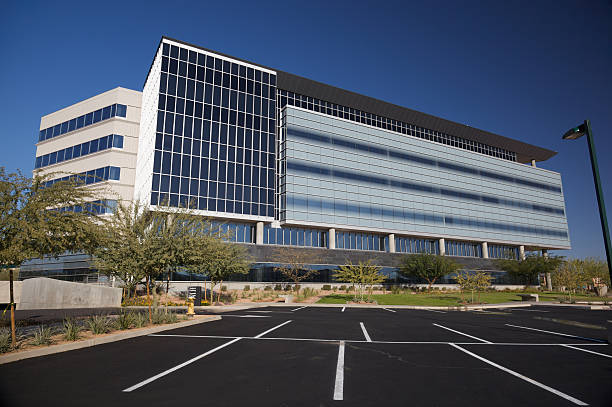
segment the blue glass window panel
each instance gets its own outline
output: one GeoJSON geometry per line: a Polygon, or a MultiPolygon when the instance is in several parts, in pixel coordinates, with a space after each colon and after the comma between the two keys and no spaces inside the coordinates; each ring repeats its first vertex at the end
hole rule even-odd
{"type": "Polygon", "coordinates": [[[108,148],[107,146],[108,142],[108,135],[107,137],[103,137],[99,139],[98,148],[100,150],[104,150],[108,148]]]}
{"type": "Polygon", "coordinates": [[[113,147],[118,148],[123,148],[123,141],[124,137],[120,135],[115,135],[117,134],[113,135],[113,147]]]}
{"type": "Polygon", "coordinates": [[[99,139],[94,139],[96,140],[91,140],[89,143],[89,154],[97,152],[99,149],[99,139]]]}
{"type": "Polygon", "coordinates": [[[117,116],[126,118],[127,109],[127,106],[122,104],[117,104],[117,116]]]}
{"type": "Polygon", "coordinates": [[[93,123],[96,123],[100,121],[102,116],[102,109],[99,109],[93,112],[93,123]]]}
{"type": "Polygon", "coordinates": [[[64,156],[65,150],[59,150],[57,153],[57,162],[59,163],[64,161],[64,156]]]}
{"type": "Polygon", "coordinates": [[[75,130],[76,128],[76,120],[78,119],[74,118],[76,119],[72,119],[69,121],[68,130],[69,132],[75,130]]]}
{"type": "Polygon", "coordinates": [[[109,175],[109,179],[114,180],[120,180],[120,168],[118,167],[111,166],[110,168],[109,175]]]}
{"type": "Polygon", "coordinates": [[[95,113],[91,112],[85,115],[85,126],[87,126],[93,124],[93,116],[94,114],[95,113]]]}
{"type": "Polygon", "coordinates": [[[103,170],[106,168],[100,168],[95,170],[95,177],[94,182],[100,182],[106,179],[104,175],[105,171],[103,170]]]}
{"type": "Polygon", "coordinates": [[[81,156],[89,154],[90,146],[90,142],[86,142],[81,144],[81,156]]]}
{"type": "Polygon", "coordinates": [[[100,120],[105,120],[111,117],[111,108],[112,107],[108,106],[102,109],[102,119],[100,120]]]}
{"type": "Polygon", "coordinates": [[[35,169],[36,168],[40,168],[42,164],[42,156],[40,156],[36,157],[35,169]]]}
{"type": "Polygon", "coordinates": [[[117,105],[115,104],[114,104],[110,107],[111,109],[110,116],[113,117],[117,116],[116,115],[116,109],[117,105]]]}
{"type": "Polygon", "coordinates": [[[57,161],[57,152],[53,152],[49,154],[49,165],[52,165],[56,163],[57,161]]]}
{"type": "Polygon", "coordinates": [[[61,124],[61,129],[60,134],[65,134],[68,130],[68,122],[64,122],[62,123],[61,124]]]}

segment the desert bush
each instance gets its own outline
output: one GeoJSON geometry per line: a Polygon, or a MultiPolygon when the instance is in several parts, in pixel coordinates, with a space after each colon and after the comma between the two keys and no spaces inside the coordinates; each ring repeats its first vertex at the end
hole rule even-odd
{"type": "Polygon", "coordinates": [[[291,284],[287,284],[284,288],[284,291],[291,291],[292,289],[292,288],[291,284]]]}
{"type": "Polygon", "coordinates": [[[267,286],[264,287],[264,291],[270,291],[272,290],[272,286],[267,285],[267,286]]]}
{"type": "Polygon", "coordinates": [[[225,285],[223,285],[222,287],[221,285],[221,290],[222,292],[226,292],[228,289],[229,288],[225,285]]]}
{"type": "Polygon", "coordinates": [[[80,339],[80,335],[83,328],[77,321],[71,318],[66,318],[63,322],[63,328],[64,338],[69,341],[75,341],[80,339]]]}
{"type": "Polygon", "coordinates": [[[274,291],[282,291],[282,285],[280,284],[276,284],[274,287],[274,291]]]}
{"type": "Polygon", "coordinates": [[[12,350],[11,339],[11,333],[10,329],[6,328],[0,328],[0,353],[5,353],[11,350],[12,350]]]}
{"type": "Polygon", "coordinates": [[[131,312],[121,312],[118,316],[115,322],[116,327],[121,330],[125,330],[131,328],[134,322],[134,316],[135,314],[131,312]]]}
{"type": "Polygon", "coordinates": [[[36,329],[32,338],[31,343],[36,346],[43,345],[50,345],[52,342],[53,329],[51,327],[47,327],[43,325],[39,325],[36,329]]]}
{"type": "Polygon", "coordinates": [[[246,285],[243,287],[243,291],[249,291],[250,289],[250,285],[246,285]]]}
{"type": "Polygon", "coordinates": [[[94,334],[103,334],[109,332],[111,327],[108,318],[105,316],[95,315],[89,317],[86,321],[86,325],[89,330],[94,334]]]}
{"type": "Polygon", "coordinates": [[[331,285],[326,284],[322,286],[322,290],[329,291],[331,291],[332,287],[331,289],[331,285]]]}
{"type": "Polygon", "coordinates": [[[394,294],[401,294],[401,287],[397,285],[393,285],[392,287],[391,285],[391,293],[394,294]]]}
{"type": "Polygon", "coordinates": [[[347,289],[346,285],[342,285],[338,288],[342,291],[345,291],[347,289]]]}
{"type": "Polygon", "coordinates": [[[131,323],[133,324],[135,328],[141,328],[147,325],[148,325],[149,321],[148,322],[148,317],[145,313],[139,312],[137,312],[133,314],[133,315],[131,323]]]}

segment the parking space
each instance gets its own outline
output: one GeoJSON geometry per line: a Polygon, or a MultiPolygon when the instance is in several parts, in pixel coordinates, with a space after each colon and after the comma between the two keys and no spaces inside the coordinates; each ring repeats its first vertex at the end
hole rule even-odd
{"type": "Polygon", "coordinates": [[[158,334],[0,366],[0,397],[16,406],[48,404],[113,406],[197,404],[236,405],[314,405],[321,406],[344,405],[458,405],[609,405],[612,398],[609,383],[612,378],[612,351],[606,341],[605,321],[612,318],[610,311],[583,311],[534,307],[523,310],[490,310],[483,312],[338,307],[286,306],[241,310],[223,314],[223,320],[163,332],[158,334]],[[37,383],[36,391],[29,391],[31,383],[37,383]]]}

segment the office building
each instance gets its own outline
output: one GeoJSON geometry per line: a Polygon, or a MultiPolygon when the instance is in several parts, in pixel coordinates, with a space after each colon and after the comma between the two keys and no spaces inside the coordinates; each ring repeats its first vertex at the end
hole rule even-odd
{"type": "MultiPolygon", "coordinates": [[[[144,84],[141,107],[127,106],[127,118],[139,116],[139,130],[134,165],[125,179],[133,190],[133,198],[150,204],[153,209],[160,205],[181,206],[226,224],[237,243],[246,244],[255,262],[249,279],[257,281],[278,281],[273,265],[283,261],[282,246],[298,248],[320,272],[318,280],[328,281],[332,269],[345,262],[372,259],[391,272],[404,254],[424,251],[453,257],[470,269],[496,270],[493,258],[523,256],[525,251],[567,249],[570,245],[560,174],[535,166],[554,155],[553,151],[466,126],[176,40],[164,37],[160,42],[144,84]]],[[[38,142],[37,163],[50,151],[46,144],[66,140],[64,148],[82,141],[79,135],[85,128],[64,134],[60,122],[76,118],[54,114],[43,118],[40,129],[44,139],[52,128],[52,139],[38,142]]],[[[82,158],[60,164],[74,163],[74,171],[89,170],[82,158]]]]}

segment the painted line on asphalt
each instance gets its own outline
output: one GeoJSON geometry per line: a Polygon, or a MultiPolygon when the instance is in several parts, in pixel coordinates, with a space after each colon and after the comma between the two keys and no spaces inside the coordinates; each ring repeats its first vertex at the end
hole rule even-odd
{"type": "Polygon", "coordinates": [[[434,323],[433,324],[433,325],[447,330],[473,339],[477,340],[484,343],[491,344],[492,344],[492,342],[473,336],[447,327],[434,323]]]}
{"type": "Polygon", "coordinates": [[[232,317],[249,318],[268,318],[271,316],[267,315],[223,315],[223,318],[228,317],[232,317]]]}
{"type": "Polygon", "coordinates": [[[297,311],[301,309],[305,308],[308,306],[304,306],[294,309],[291,310],[292,312],[297,311]]]}
{"type": "Polygon", "coordinates": [[[555,389],[523,375],[519,373],[498,364],[478,355],[467,350],[453,343],[450,343],[451,346],[469,355],[486,363],[514,376],[543,389],[548,391],[569,401],[575,404],[582,406],[587,406],[588,404],[584,402],[555,389]]]}
{"type": "Polygon", "coordinates": [[[344,312],[346,308],[347,307],[342,307],[341,313],[342,312],[344,312]]]}
{"type": "Polygon", "coordinates": [[[367,342],[372,342],[372,341],[363,323],[364,322],[360,322],[360,325],[367,342]]]}
{"type": "Polygon", "coordinates": [[[174,367],[158,374],[135,385],[127,388],[122,391],[124,392],[131,392],[152,382],[175,371],[180,369],[196,361],[213,353],[234,343],[238,341],[243,338],[238,337],[226,343],[193,358],[174,367]]]}
{"type": "Polygon", "coordinates": [[[523,309],[509,309],[512,311],[517,311],[534,312],[542,312],[546,313],[550,311],[543,310],[539,310],[523,309]]]}
{"type": "Polygon", "coordinates": [[[166,337],[189,338],[220,339],[233,339],[240,338],[246,340],[267,340],[290,341],[334,342],[344,341],[346,343],[362,343],[385,344],[412,344],[417,345],[421,344],[426,345],[446,345],[453,343],[460,345],[478,345],[483,346],[487,345],[496,346],[548,346],[552,347],[563,346],[608,346],[604,343],[573,343],[569,344],[551,343],[495,343],[489,342],[485,343],[481,342],[459,342],[437,341],[383,341],[373,340],[369,341],[365,340],[335,339],[305,338],[271,337],[248,337],[244,336],[240,337],[236,336],[212,335],[195,335],[173,334],[150,334],[149,337],[166,337]]]}
{"type": "Polygon", "coordinates": [[[612,358],[612,355],[605,354],[584,349],[577,347],[564,344],[560,345],[560,346],[577,350],[593,354],[609,358],[612,358]]]}
{"type": "Polygon", "coordinates": [[[432,309],[422,308],[419,310],[423,310],[432,312],[443,313],[448,313],[445,311],[441,311],[432,309]]]}
{"type": "Polygon", "coordinates": [[[269,333],[293,321],[291,320],[289,320],[276,326],[263,332],[253,338],[260,338],[269,333]]]}
{"type": "Polygon", "coordinates": [[[334,391],[334,395],[333,400],[343,400],[343,395],[344,373],[344,363],[345,345],[345,341],[340,341],[338,354],[338,358],[336,370],[336,374],[334,391]]]}
{"type": "Polygon", "coordinates": [[[586,340],[601,343],[605,343],[607,342],[602,340],[591,338],[574,335],[550,331],[527,327],[514,325],[510,324],[504,324],[507,326],[519,328],[529,330],[540,332],[569,337],[586,340]]]}
{"type": "Polygon", "coordinates": [[[248,312],[265,313],[271,313],[275,311],[265,310],[248,310],[250,311],[246,311],[248,312]]]}
{"type": "Polygon", "coordinates": [[[390,312],[394,312],[394,313],[397,311],[390,309],[388,309],[383,307],[382,309],[390,312]]]}

